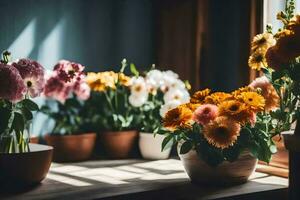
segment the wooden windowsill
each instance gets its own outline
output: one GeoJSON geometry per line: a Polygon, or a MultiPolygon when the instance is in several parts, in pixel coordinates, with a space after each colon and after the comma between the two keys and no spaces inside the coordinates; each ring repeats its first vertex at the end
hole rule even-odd
{"type": "Polygon", "coordinates": [[[53,163],[50,172],[45,180],[38,186],[26,192],[17,194],[13,193],[0,194],[0,199],[20,199],[24,200],[45,199],[127,199],[173,199],[240,199],[257,198],[268,199],[274,196],[281,199],[286,197],[287,193],[288,179],[276,176],[272,176],[265,173],[255,172],[247,183],[239,185],[227,187],[211,187],[192,184],[186,174],[180,160],[173,159],[156,161],[134,160],[95,161],[76,163],[61,164],[53,163]]]}

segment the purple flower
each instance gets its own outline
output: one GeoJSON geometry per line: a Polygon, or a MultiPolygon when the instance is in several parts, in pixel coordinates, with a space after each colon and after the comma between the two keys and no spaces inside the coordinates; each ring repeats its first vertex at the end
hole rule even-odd
{"type": "Polygon", "coordinates": [[[23,99],[26,92],[26,87],[22,78],[18,70],[14,67],[10,65],[2,64],[0,64],[0,98],[8,100],[15,103],[23,99]]]}
{"type": "Polygon", "coordinates": [[[39,96],[43,90],[45,84],[44,73],[44,69],[38,62],[28,59],[21,59],[17,62],[12,64],[15,68],[17,68],[19,72],[22,77],[27,88],[27,93],[29,96],[33,98],[39,96]]]}

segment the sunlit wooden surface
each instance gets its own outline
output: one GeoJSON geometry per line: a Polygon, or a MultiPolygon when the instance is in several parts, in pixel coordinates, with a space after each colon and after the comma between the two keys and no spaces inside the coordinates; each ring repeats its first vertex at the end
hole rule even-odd
{"type": "Polygon", "coordinates": [[[53,163],[51,167],[51,171],[48,175],[46,180],[36,187],[24,192],[12,194],[10,192],[0,194],[0,199],[20,199],[24,200],[45,199],[147,199],[203,199],[234,198],[241,199],[255,196],[256,199],[269,197],[269,195],[285,196],[288,183],[287,179],[256,172],[248,183],[240,185],[228,187],[210,187],[191,184],[184,170],[180,161],[175,159],[156,161],[132,160],[100,161],[90,161],[79,163],[73,163],[61,164],[53,163]]]}

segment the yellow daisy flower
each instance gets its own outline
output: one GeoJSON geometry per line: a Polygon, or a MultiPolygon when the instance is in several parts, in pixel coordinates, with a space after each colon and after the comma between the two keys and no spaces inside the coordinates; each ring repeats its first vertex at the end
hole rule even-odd
{"type": "Polygon", "coordinates": [[[230,101],[225,101],[220,104],[219,107],[219,116],[225,116],[238,122],[242,124],[246,123],[249,119],[250,114],[248,113],[251,113],[246,104],[236,100],[228,100],[230,101]]]}
{"type": "Polygon", "coordinates": [[[230,94],[223,92],[216,92],[210,95],[205,98],[204,102],[209,104],[213,104],[217,105],[226,100],[233,98],[234,97],[230,94]]]}
{"type": "Polygon", "coordinates": [[[251,49],[253,52],[257,50],[258,49],[263,49],[265,53],[268,48],[275,45],[276,44],[276,40],[274,38],[272,34],[268,33],[263,33],[255,36],[251,44],[251,49]]]}

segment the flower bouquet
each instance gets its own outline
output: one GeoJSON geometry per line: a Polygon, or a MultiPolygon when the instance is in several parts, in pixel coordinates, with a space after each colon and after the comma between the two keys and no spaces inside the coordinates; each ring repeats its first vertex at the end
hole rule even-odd
{"type": "Polygon", "coordinates": [[[10,53],[6,51],[3,55],[0,65],[0,114],[1,118],[0,125],[0,183],[2,183],[2,177],[6,185],[9,181],[14,184],[18,183],[31,184],[39,182],[44,179],[49,169],[52,157],[52,148],[42,145],[34,145],[30,144],[30,127],[33,117],[33,111],[37,111],[39,109],[36,103],[34,103],[30,98],[38,97],[44,88],[44,69],[38,62],[27,59],[21,59],[10,64],[10,53]]]}
{"type": "Polygon", "coordinates": [[[178,143],[178,152],[185,168],[192,181],[196,182],[214,184],[223,184],[240,183],[245,182],[254,170],[258,159],[269,163],[272,153],[276,153],[276,147],[273,142],[268,128],[268,124],[270,119],[265,117],[266,108],[268,108],[267,100],[260,94],[260,91],[250,86],[239,89],[231,93],[217,92],[213,93],[208,89],[196,92],[191,98],[190,102],[179,106],[167,112],[163,120],[164,127],[170,131],[162,144],[163,149],[174,142],[178,143]]]}
{"type": "Polygon", "coordinates": [[[47,79],[43,94],[47,98],[47,104],[40,108],[42,112],[49,116],[49,119],[54,120],[54,126],[52,132],[45,137],[47,144],[54,147],[54,161],[79,161],[87,159],[91,156],[95,144],[96,134],[88,132],[85,122],[86,122],[85,113],[85,101],[90,97],[90,89],[85,80],[84,67],[80,64],[64,60],[62,60],[55,65],[53,71],[47,79]]]}
{"type": "Polygon", "coordinates": [[[136,110],[129,102],[129,98],[130,90],[129,86],[131,78],[125,75],[124,71],[127,65],[126,59],[123,59],[120,72],[116,73],[112,71],[98,72],[99,73],[91,72],[87,74],[86,80],[92,91],[91,96],[87,103],[88,116],[89,120],[88,124],[92,129],[100,131],[100,139],[103,147],[107,155],[111,158],[127,158],[131,156],[137,146],[138,133],[137,128],[138,120],[135,114],[136,110]]]}
{"type": "MultiPolygon", "coordinates": [[[[277,15],[277,19],[283,23],[283,27],[274,33],[272,26],[267,24],[266,32],[255,36],[252,43],[252,51],[249,60],[249,65],[252,69],[263,72],[264,76],[257,79],[265,82],[269,82],[274,88],[271,92],[267,88],[263,89],[266,93],[273,93],[273,96],[276,100],[277,107],[268,113],[268,117],[272,119],[270,123],[268,124],[270,133],[275,136],[278,135],[279,141],[278,142],[281,147],[280,141],[281,137],[280,133],[287,131],[292,132],[293,125],[300,117],[299,98],[300,100],[300,15],[295,15],[294,11],[295,9],[295,2],[292,0],[286,2],[286,6],[285,11],[279,12],[277,15]]],[[[283,157],[276,159],[283,163],[283,157]]],[[[288,164],[287,155],[286,157],[285,163],[288,164]]],[[[300,126],[297,125],[299,131],[300,133],[300,126]]],[[[286,151],[283,148],[282,151],[286,151]]]]}
{"type": "Polygon", "coordinates": [[[162,142],[165,137],[164,135],[160,134],[162,130],[161,120],[167,111],[181,104],[189,102],[190,97],[185,83],[179,79],[177,74],[171,71],[161,71],[156,69],[152,69],[143,75],[140,75],[133,64],[131,64],[131,70],[135,75],[131,80],[129,101],[132,106],[137,108],[140,121],[140,131],[139,146],[142,156],[147,159],[168,159],[171,149],[171,148],[162,152],[161,147],[162,142]]]}

